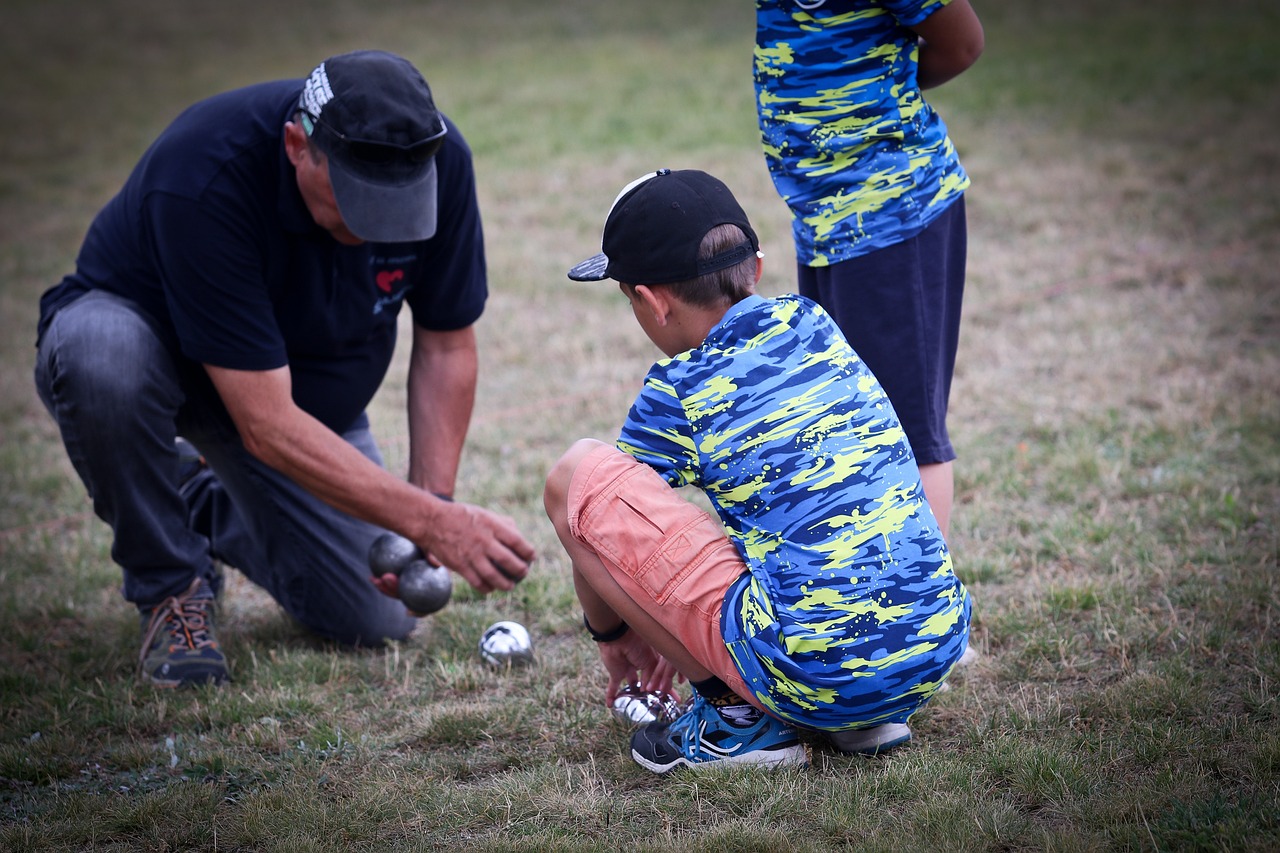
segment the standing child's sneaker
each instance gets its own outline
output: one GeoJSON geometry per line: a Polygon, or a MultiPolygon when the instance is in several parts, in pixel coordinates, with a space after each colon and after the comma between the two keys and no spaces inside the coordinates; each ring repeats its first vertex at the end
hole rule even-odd
{"type": "Polygon", "coordinates": [[[229,679],[226,661],[214,634],[213,623],[214,595],[206,580],[197,578],[183,594],[169,598],[148,612],[142,614],[143,639],[139,659],[139,675],[160,687],[179,687],[211,682],[217,684],[229,679]]]}
{"type": "Polygon", "coordinates": [[[887,723],[862,729],[842,731],[831,731],[826,733],[834,748],[845,754],[856,754],[875,755],[906,743],[911,739],[912,734],[909,726],[903,723],[887,723]]]}
{"type": "Polygon", "coordinates": [[[659,774],[666,773],[682,765],[699,768],[714,764],[732,764],[778,766],[808,764],[807,754],[793,727],[765,714],[759,714],[759,719],[746,726],[733,725],[699,694],[695,693],[688,710],[674,722],[649,724],[637,731],[631,741],[633,759],[648,770],[659,774]]]}

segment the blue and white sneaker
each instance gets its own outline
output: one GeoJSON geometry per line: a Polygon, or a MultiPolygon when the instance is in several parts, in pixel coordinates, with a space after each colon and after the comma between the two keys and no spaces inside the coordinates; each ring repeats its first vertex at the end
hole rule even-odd
{"type": "Polygon", "coordinates": [[[858,730],[832,731],[826,733],[833,747],[838,751],[844,754],[876,755],[909,742],[912,736],[911,730],[906,723],[887,723],[858,730]]]}
{"type": "Polygon", "coordinates": [[[633,760],[654,773],[664,774],[680,766],[699,768],[715,765],[803,766],[808,764],[807,752],[793,727],[762,713],[757,721],[747,726],[737,726],[725,720],[717,709],[695,692],[688,710],[672,723],[651,723],[634,732],[631,742],[633,760]]]}

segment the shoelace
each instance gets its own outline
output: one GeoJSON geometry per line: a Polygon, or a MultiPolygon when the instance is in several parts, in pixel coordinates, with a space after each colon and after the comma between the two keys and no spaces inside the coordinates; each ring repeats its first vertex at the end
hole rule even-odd
{"type": "Polygon", "coordinates": [[[170,633],[181,641],[176,647],[194,650],[216,645],[216,641],[210,637],[207,619],[207,610],[212,601],[203,598],[192,600],[192,595],[201,587],[202,579],[196,578],[185,592],[178,596],[172,596],[153,609],[141,647],[139,658],[139,672],[143,668],[148,653],[157,634],[168,623],[176,623],[170,633]]]}
{"type": "Polygon", "coordinates": [[[704,713],[701,707],[706,704],[706,700],[695,692],[688,701],[685,711],[670,728],[671,731],[686,731],[682,739],[683,752],[687,758],[693,758],[699,754],[705,722],[702,718],[704,713]]]}

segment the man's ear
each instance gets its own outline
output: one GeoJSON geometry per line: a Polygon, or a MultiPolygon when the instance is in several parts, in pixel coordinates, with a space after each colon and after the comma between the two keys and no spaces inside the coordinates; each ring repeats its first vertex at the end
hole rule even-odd
{"type": "Polygon", "coordinates": [[[755,284],[758,285],[761,279],[763,270],[763,261],[764,255],[762,251],[756,251],[756,261],[755,284]]]}
{"type": "Polygon", "coordinates": [[[299,123],[289,121],[284,124],[284,141],[287,155],[291,163],[296,166],[302,156],[309,156],[309,143],[305,132],[299,123]]]}
{"type": "Polygon", "coordinates": [[[636,285],[634,289],[637,295],[645,306],[650,310],[659,326],[665,326],[671,313],[672,308],[671,299],[665,288],[655,288],[645,285],[636,285]]]}

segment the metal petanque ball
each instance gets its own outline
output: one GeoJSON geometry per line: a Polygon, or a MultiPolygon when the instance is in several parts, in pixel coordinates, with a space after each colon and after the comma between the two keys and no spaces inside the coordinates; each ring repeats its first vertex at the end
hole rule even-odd
{"type": "Polygon", "coordinates": [[[377,577],[388,573],[398,575],[413,561],[422,559],[423,554],[416,544],[404,537],[392,532],[387,532],[378,536],[370,546],[368,560],[371,572],[377,577]]]}
{"type": "Polygon", "coordinates": [[[452,591],[452,573],[446,568],[432,565],[422,558],[409,563],[400,574],[399,583],[399,595],[401,600],[410,611],[423,615],[433,613],[443,608],[450,599],[452,591]]]}
{"type": "Polygon", "coordinates": [[[633,725],[643,725],[656,722],[671,722],[680,716],[683,708],[679,698],[671,694],[648,693],[635,685],[624,685],[613,702],[611,710],[615,717],[625,723],[633,725]]]}
{"type": "Polygon", "coordinates": [[[534,659],[532,641],[528,632],[521,624],[511,621],[500,621],[487,628],[479,641],[479,651],[482,658],[493,667],[513,667],[531,664],[534,659]]]}

